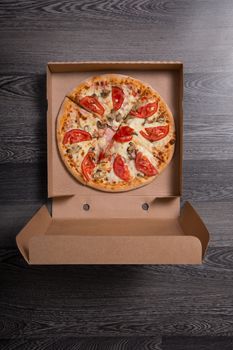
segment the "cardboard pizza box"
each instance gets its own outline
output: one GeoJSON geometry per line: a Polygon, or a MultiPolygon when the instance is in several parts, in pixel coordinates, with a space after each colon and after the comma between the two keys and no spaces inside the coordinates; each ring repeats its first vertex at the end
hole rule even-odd
{"type": "Polygon", "coordinates": [[[183,123],[183,65],[179,62],[70,62],[64,63],[52,62],[47,65],[47,87],[48,109],[47,117],[48,169],[48,195],[52,200],[52,212],[50,213],[46,206],[42,207],[16,237],[18,247],[28,264],[183,264],[201,264],[209,241],[209,233],[203,222],[191,204],[186,202],[181,210],[180,205],[180,200],[182,193],[183,123]],[[60,157],[56,142],[56,120],[60,106],[66,93],[70,91],[82,81],[91,76],[106,73],[116,73],[128,75],[149,84],[160,93],[172,111],[175,120],[177,141],[174,155],[171,162],[161,175],[148,185],[128,192],[114,193],[102,192],[82,185],[67,171],[60,157]]]}

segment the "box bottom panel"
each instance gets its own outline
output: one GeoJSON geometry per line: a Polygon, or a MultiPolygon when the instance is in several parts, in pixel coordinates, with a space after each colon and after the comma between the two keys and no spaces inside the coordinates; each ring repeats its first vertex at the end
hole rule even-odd
{"type": "Polygon", "coordinates": [[[69,220],[53,219],[45,235],[82,235],[99,235],[97,236],[105,235],[113,236],[114,235],[119,236],[130,235],[134,236],[140,235],[144,235],[148,236],[159,235],[163,236],[166,235],[183,235],[185,234],[180,225],[178,219],[161,220],[149,219],[91,219],[69,220]]]}

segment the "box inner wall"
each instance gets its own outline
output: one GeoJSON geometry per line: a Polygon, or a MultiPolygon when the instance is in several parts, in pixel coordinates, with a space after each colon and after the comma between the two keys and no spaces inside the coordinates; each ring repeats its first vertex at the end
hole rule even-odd
{"type": "Polygon", "coordinates": [[[178,217],[177,219],[160,220],[158,219],[145,219],[141,218],[141,219],[81,219],[53,219],[45,235],[75,235],[84,236],[88,235],[95,236],[100,236],[104,235],[111,236],[153,236],[157,235],[161,236],[170,235],[185,235],[179,223],[178,217]]]}
{"type": "Polygon", "coordinates": [[[163,69],[141,70],[99,70],[85,72],[79,71],[80,72],[51,73],[50,78],[50,101],[48,101],[50,106],[49,111],[52,124],[51,133],[51,138],[50,142],[52,143],[50,160],[52,168],[49,174],[50,180],[49,196],[76,195],[74,194],[91,196],[100,195],[111,197],[124,196],[126,192],[120,193],[105,193],[82,185],[69,173],[60,158],[56,143],[56,132],[55,128],[58,111],[66,93],[70,91],[81,82],[91,76],[108,73],[116,73],[128,75],[140,80],[151,85],[156,90],[160,93],[170,108],[173,114],[176,126],[177,139],[174,157],[170,164],[158,178],[150,184],[135,190],[127,192],[127,195],[133,196],[144,195],[149,195],[153,194],[158,197],[176,196],[180,196],[180,178],[181,174],[180,155],[180,149],[179,140],[180,136],[179,113],[180,93],[179,89],[180,83],[180,74],[178,70],[163,69]]]}

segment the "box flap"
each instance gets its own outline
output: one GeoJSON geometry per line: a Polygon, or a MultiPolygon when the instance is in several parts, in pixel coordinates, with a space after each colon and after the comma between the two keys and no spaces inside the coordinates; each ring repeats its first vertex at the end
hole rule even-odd
{"type": "Polygon", "coordinates": [[[198,214],[189,202],[186,202],[184,206],[181,210],[180,221],[181,226],[186,235],[194,236],[198,238],[200,240],[202,247],[202,257],[204,257],[205,252],[207,248],[209,240],[209,233],[205,225],[202,220],[198,214]]]}
{"type": "Polygon", "coordinates": [[[50,215],[46,206],[44,204],[44,206],[40,208],[32,218],[16,237],[16,242],[19,249],[21,253],[27,262],[29,262],[29,243],[31,239],[33,236],[37,236],[37,237],[45,234],[52,220],[51,216],[50,215]]]}
{"type": "Polygon", "coordinates": [[[47,235],[42,237],[33,237],[30,241],[30,263],[35,264],[128,264],[200,264],[202,260],[201,251],[201,245],[199,239],[189,236],[115,236],[110,236],[106,235],[100,236],[64,236],[66,235],[57,236],[47,235]]]}
{"type": "Polygon", "coordinates": [[[16,238],[17,244],[26,261],[32,264],[151,264],[159,263],[164,264],[200,264],[208,242],[208,232],[198,215],[189,203],[185,205],[180,218],[176,216],[177,212],[178,198],[169,199],[170,203],[159,205],[160,214],[148,216],[127,217],[116,217],[106,218],[97,216],[92,218],[83,216],[79,217],[51,218],[45,205],[38,211],[16,238]],[[172,206],[173,217],[165,215],[165,209],[168,205],[172,206]]]}

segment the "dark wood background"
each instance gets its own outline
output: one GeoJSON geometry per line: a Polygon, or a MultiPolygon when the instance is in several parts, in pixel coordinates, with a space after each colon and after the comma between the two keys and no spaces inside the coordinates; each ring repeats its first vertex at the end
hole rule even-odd
{"type": "Polygon", "coordinates": [[[233,0],[159,0],[118,0],[56,1],[52,0],[28,1],[0,0],[0,139],[0,160],[1,164],[0,179],[0,349],[7,349],[155,349],[199,349],[233,349],[233,127],[233,0]],[[183,60],[185,68],[184,129],[184,187],[183,200],[190,200],[201,214],[211,233],[211,240],[203,266],[61,266],[53,267],[27,266],[16,249],[15,236],[33,214],[46,200],[46,138],[45,69],[47,61],[69,61],[74,60],[183,60]]]}

